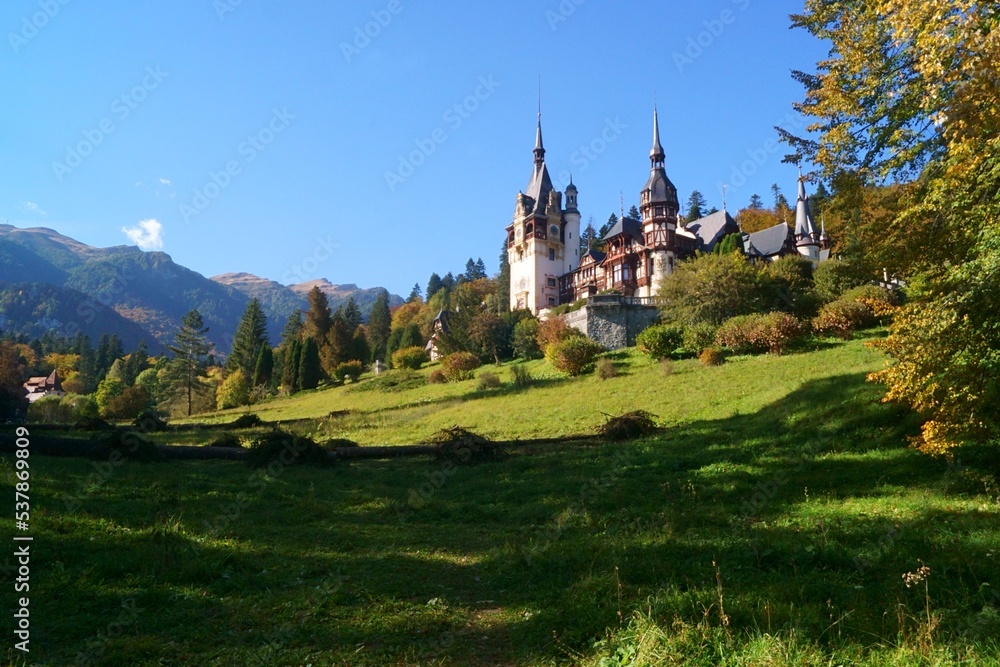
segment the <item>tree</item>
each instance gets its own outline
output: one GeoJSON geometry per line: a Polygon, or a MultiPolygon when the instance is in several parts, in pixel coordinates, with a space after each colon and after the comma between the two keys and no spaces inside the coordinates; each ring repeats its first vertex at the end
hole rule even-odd
{"type": "Polygon", "coordinates": [[[312,338],[306,338],[301,348],[299,364],[299,383],[302,390],[309,390],[317,388],[322,377],[322,370],[320,362],[319,350],[316,341],[312,338]]]}
{"type": "Polygon", "coordinates": [[[237,369],[241,370],[245,381],[255,377],[254,373],[258,359],[263,348],[269,348],[266,317],[259,301],[254,297],[246,307],[235,334],[231,353],[227,361],[226,370],[231,372],[237,369]]]}
{"type": "Polygon", "coordinates": [[[299,340],[304,326],[302,311],[297,309],[290,314],[282,333],[281,338],[281,347],[287,347],[294,340],[299,340]]]}
{"type": "Polygon", "coordinates": [[[677,263],[673,272],[667,276],[662,285],[659,295],[664,301],[663,314],[665,318],[686,326],[704,323],[718,326],[731,317],[764,311],[771,303],[769,286],[762,278],[762,269],[751,263],[740,253],[709,254],[677,263]]]}
{"type": "Polygon", "coordinates": [[[632,205],[627,213],[627,217],[636,220],[641,220],[642,219],[640,211],[638,209],[635,205],[632,205]]]}
{"type": "Polygon", "coordinates": [[[327,296],[318,286],[314,286],[307,295],[309,306],[302,332],[303,337],[313,338],[315,342],[325,340],[332,325],[332,317],[327,296]]]}
{"type": "Polygon", "coordinates": [[[251,385],[254,388],[271,386],[274,368],[274,358],[272,349],[268,346],[264,344],[260,349],[252,378],[251,385]]]}
{"type": "Polygon", "coordinates": [[[223,410],[248,405],[250,401],[250,386],[245,376],[240,368],[236,368],[222,383],[218,389],[216,398],[218,410],[223,410]]]}
{"type": "Polygon", "coordinates": [[[506,313],[510,311],[510,268],[508,255],[506,238],[504,238],[499,256],[499,270],[497,290],[497,297],[498,313],[506,313]]]}
{"type": "Polygon", "coordinates": [[[175,333],[174,344],[167,348],[175,355],[167,367],[167,378],[171,394],[180,397],[185,408],[187,416],[191,416],[193,403],[196,396],[205,392],[208,387],[201,381],[207,377],[205,372],[206,358],[211,348],[206,337],[209,328],[205,327],[201,314],[195,309],[184,316],[179,330],[175,333]]]}
{"type": "Polygon", "coordinates": [[[301,360],[302,342],[296,338],[291,340],[284,350],[283,367],[281,382],[282,386],[290,393],[295,393],[301,389],[301,385],[299,373],[301,360]]]}
{"type": "Polygon", "coordinates": [[[598,231],[598,237],[602,240],[606,237],[607,233],[618,223],[618,216],[612,212],[608,220],[598,231]]]}
{"type": "Polygon", "coordinates": [[[590,217],[586,226],[580,236],[580,252],[581,256],[592,250],[599,250],[601,246],[601,240],[593,224],[593,217],[590,217]]]}
{"type": "Polygon", "coordinates": [[[704,211],[707,204],[705,197],[700,191],[694,190],[691,194],[687,202],[687,212],[685,218],[686,222],[692,222],[701,218],[705,215],[704,211]]]}
{"type": "Polygon", "coordinates": [[[27,409],[28,402],[24,392],[22,375],[24,370],[23,365],[13,347],[8,341],[0,341],[0,419],[11,419],[23,417],[27,409]]]}
{"type": "Polygon", "coordinates": [[[786,210],[790,209],[789,203],[781,191],[780,187],[776,183],[771,185],[771,190],[774,201],[774,208],[775,212],[779,212],[781,210],[786,210]]]}
{"type": "Polygon", "coordinates": [[[441,277],[436,273],[432,273],[428,281],[426,292],[427,299],[429,299],[439,291],[444,286],[441,277]]]}
{"type": "Polygon", "coordinates": [[[123,366],[121,370],[122,379],[126,386],[132,386],[140,373],[148,367],[148,354],[145,340],[140,340],[136,350],[125,358],[123,366]]]}
{"type": "Polygon", "coordinates": [[[761,197],[754,193],[751,197],[749,205],[749,209],[754,210],[763,210],[764,208],[761,197]]]}
{"type": "Polygon", "coordinates": [[[1000,418],[995,407],[1000,401],[1000,335],[994,314],[1000,302],[1000,234],[995,223],[1000,214],[997,192],[1000,187],[1000,108],[995,104],[997,88],[995,64],[1000,58],[996,4],[959,0],[924,0],[916,4],[898,0],[872,0],[864,4],[842,0],[807,0],[805,14],[793,16],[794,24],[831,43],[830,57],[819,63],[817,75],[794,73],[806,88],[806,99],[796,107],[811,118],[818,137],[801,138],[783,131],[783,140],[818,165],[832,184],[837,200],[885,190],[899,192],[898,207],[889,213],[878,240],[883,256],[896,261],[895,269],[911,280],[910,301],[895,317],[887,339],[879,345],[894,361],[888,368],[870,377],[886,385],[886,399],[910,405],[927,420],[914,444],[923,451],[944,454],[962,443],[995,441],[1000,434],[1000,418]],[[871,187],[890,179],[902,180],[917,179],[895,189],[871,187]]]}
{"type": "MultiPolygon", "coordinates": [[[[386,360],[386,347],[391,330],[392,322],[392,317],[389,306],[389,296],[387,290],[381,290],[369,315],[367,328],[368,344],[371,351],[372,360],[378,359],[386,360]]],[[[419,291],[419,285],[414,288],[419,291]]]]}
{"type": "Polygon", "coordinates": [[[505,322],[501,317],[491,310],[483,310],[472,318],[468,327],[468,337],[499,365],[501,360],[499,351],[502,341],[505,337],[509,338],[509,332],[505,322]]]}
{"type": "Polygon", "coordinates": [[[486,268],[484,263],[481,257],[476,260],[475,266],[475,279],[484,278],[488,277],[486,268]]]}
{"type": "Polygon", "coordinates": [[[422,292],[421,287],[419,283],[415,283],[407,299],[407,302],[411,302],[418,301],[422,300],[422,292]]]}

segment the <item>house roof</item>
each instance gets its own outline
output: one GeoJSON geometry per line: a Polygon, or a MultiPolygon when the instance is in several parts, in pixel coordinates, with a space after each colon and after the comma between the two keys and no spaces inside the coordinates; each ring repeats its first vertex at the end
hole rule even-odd
{"type": "Polygon", "coordinates": [[[581,264],[583,264],[585,260],[589,258],[595,263],[599,263],[603,261],[606,257],[606,253],[598,250],[591,249],[585,252],[581,258],[581,264]]]}
{"type": "Polygon", "coordinates": [[[743,243],[746,254],[752,257],[770,257],[780,254],[788,238],[790,228],[785,222],[751,234],[744,234],[743,243]]]}
{"type": "Polygon", "coordinates": [[[605,241],[621,234],[626,234],[642,240],[642,226],[639,221],[628,217],[623,217],[603,236],[605,241]]]}
{"type": "Polygon", "coordinates": [[[739,227],[735,220],[725,211],[717,211],[685,225],[686,229],[692,232],[698,240],[698,249],[703,252],[711,252],[717,242],[730,233],[735,233],[739,231],[739,227]]]}

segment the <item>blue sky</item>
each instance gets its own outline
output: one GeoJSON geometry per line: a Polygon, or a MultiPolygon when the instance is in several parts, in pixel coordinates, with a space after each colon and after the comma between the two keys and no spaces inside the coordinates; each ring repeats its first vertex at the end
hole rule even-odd
{"type": "Polygon", "coordinates": [[[572,171],[583,217],[602,224],[611,212],[635,203],[648,174],[652,107],[658,102],[668,173],[684,199],[696,188],[716,207],[722,205],[721,184],[726,183],[730,211],[743,207],[755,191],[770,203],[770,184],[777,182],[788,196],[795,194],[795,168],[780,162],[787,148],[777,144],[773,125],[802,129],[790,106],[802,98],[802,88],[788,76],[792,69],[812,70],[827,48],[800,30],[789,30],[788,14],[802,10],[801,1],[715,0],[704,2],[562,0],[485,3],[382,0],[345,3],[249,0],[177,0],[171,3],[67,0],[10,0],[0,10],[0,58],[5,103],[0,110],[0,219],[20,227],[45,226],[98,246],[142,243],[205,275],[243,270],[286,283],[325,277],[334,282],[384,286],[403,295],[433,272],[461,271],[468,257],[482,257],[493,272],[517,192],[526,187],[531,171],[539,75],[547,162],[558,187],[572,171]]]}

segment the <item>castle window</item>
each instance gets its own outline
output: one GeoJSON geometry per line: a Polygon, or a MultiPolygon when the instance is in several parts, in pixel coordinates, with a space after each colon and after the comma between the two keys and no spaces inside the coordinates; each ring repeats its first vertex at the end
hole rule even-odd
{"type": "Polygon", "coordinates": [[[555,306],[556,304],[556,299],[553,297],[548,297],[548,305],[551,306],[555,306]]]}
{"type": "Polygon", "coordinates": [[[547,285],[550,287],[556,287],[556,279],[551,277],[547,279],[547,285]]]}
{"type": "Polygon", "coordinates": [[[555,250],[553,249],[549,249],[549,260],[554,262],[555,258],[555,250]]]}

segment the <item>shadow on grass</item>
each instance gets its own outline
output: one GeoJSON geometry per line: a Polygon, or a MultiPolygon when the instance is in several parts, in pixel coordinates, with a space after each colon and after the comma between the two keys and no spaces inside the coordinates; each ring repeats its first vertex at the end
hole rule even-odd
{"type": "MultiPolygon", "coordinates": [[[[996,512],[956,506],[942,493],[948,467],[908,450],[902,442],[918,425],[911,413],[878,402],[880,391],[857,373],[809,383],[756,413],[676,426],[655,437],[634,443],[553,449],[469,468],[398,461],[345,466],[330,470],[291,470],[260,479],[242,467],[179,463],[168,469],[125,465],[96,488],[73,516],[44,515],[39,525],[54,578],[40,581],[38,617],[63,620],[40,623],[45,656],[55,664],[76,655],[122,596],[133,596],[144,610],[138,623],[108,648],[138,665],[162,656],[191,663],[251,664],[265,654],[296,665],[315,654],[356,665],[445,663],[470,665],[517,664],[567,659],[563,648],[583,652],[637,608],[668,622],[678,618],[697,623],[718,600],[717,581],[721,581],[733,631],[794,629],[802,639],[823,644],[852,641],[865,646],[896,641],[895,609],[920,612],[922,601],[900,579],[922,559],[932,566],[934,604],[950,610],[938,641],[960,636],[988,637],[999,628],[980,612],[992,603],[983,584],[1000,585],[986,550],[996,543],[996,512]],[[80,609],[69,617],[58,610],[80,609]]],[[[83,462],[55,461],[43,491],[55,497],[88,469],[83,462]]]]}

